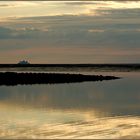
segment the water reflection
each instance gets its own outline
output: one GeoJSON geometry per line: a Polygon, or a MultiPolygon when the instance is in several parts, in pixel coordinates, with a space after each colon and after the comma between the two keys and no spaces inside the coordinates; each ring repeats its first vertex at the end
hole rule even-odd
{"type": "Polygon", "coordinates": [[[88,110],[90,111],[97,110],[108,115],[132,115],[130,114],[136,115],[140,115],[140,102],[139,104],[140,98],[140,92],[139,82],[140,82],[139,78],[132,79],[130,80],[126,78],[122,79],[120,79],[116,81],[94,82],[89,82],[72,84],[38,85],[26,86],[6,87],[4,86],[0,87],[0,103],[10,104],[10,105],[26,107],[33,108],[47,109],[52,110],[52,109],[67,110],[80,110],[84,111],[88,110]]]}
{"type": "Polygon", "coordinates": [[[140,75],[138,72],[136,76],[132,77],[132,76],[125,77],[125,78],[113,81],[93,82],[89,82],[70,84],[39,85],[25,86],[18,86],[12,87],[0,86],[0,121],[1,125],[0,130],[0,137],[3,138],[57,138],[121,138],[129,138],[131,134],[131,138],[140,137],[139,133],[140,129],[140,89],[139,83],[140,81],[140,75]]]}

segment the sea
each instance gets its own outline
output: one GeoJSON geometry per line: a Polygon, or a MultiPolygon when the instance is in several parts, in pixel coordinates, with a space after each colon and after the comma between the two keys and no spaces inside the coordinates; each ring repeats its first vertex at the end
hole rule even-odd
{"type": "Polygon", "coordinates": [[[21,68],[0,68],[1,72],[5,71],[24,72],[44,72],[51,73],[49,72],[58,73],[75,73],[97,75],[108,75],[121,77],[120,79],[103,81],[91,82],[70,83],[52,84],[38,84],[28,85],[6,86],[0,86],[0,138],[3,139],[123,139],[136,139],[140,138],[140,70],[134,71],[136,70],[131,71],[126,68],[122,69],[94,68],[90,67],[84,68],[76,68],[38,67],[35,68],[31,67],[26,68],[19,67],[21,68]]]}

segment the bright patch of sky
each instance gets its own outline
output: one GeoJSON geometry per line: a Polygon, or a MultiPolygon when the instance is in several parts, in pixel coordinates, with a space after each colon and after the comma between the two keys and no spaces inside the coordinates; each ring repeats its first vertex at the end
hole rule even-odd
{"type": "Polygon", "coordinates": [[[7,2],[1,1],[0,4],[0,17],[2,18],[11,17],[21,17],[36,16],[40,16],[57,15],[61,15],[70,14],[75,15],[84,14],[98,14],[97,11],[97,10],[102,9],[129,9],[140,8],[140,1],[125,2],[109,1],[87,1],[83,2],[81,1],[77,1],[71,2],[73,1],[58,1],[60,2],[55,1],[51,2],[52,1],[33,1],[29,2],[25,1],[5,1],[7,2]],[[92,13],[91,12],[92,10],[92,13]]]}

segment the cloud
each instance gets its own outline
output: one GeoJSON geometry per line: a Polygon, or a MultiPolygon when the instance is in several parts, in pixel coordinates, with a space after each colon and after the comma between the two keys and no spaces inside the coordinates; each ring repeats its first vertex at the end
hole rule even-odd
{"type": "Polygon", "coordinates": [[[59,61],[60,62],[74,62],[74,59],[77,63],[80,62],[108,62],[126,62],[130,61],[132,62],[136,62],[140,61],[139,54],[135,56],[140,44],[140,38],[139,40],[140,32],[140,21],[139,17],[140,13],[140,9],[98,9],[99,15],[97,16],[91,14],[71,15],[40,16],[24,17],[12,19],[8,22],[0,23],[0,34],[1,44],[0,49],[6,52],[9,50],[9,55],[15,56],[15,52],[21,56],[29,56],[39,62],[43,62],[43,58],[48,58],[49,62],[59,61]],[[53,54],[58,60],[53,60],[56,58],[52,58],[53,54]],[[113,48],[117,48],[122,51],[117,51],[113,48]],[[87,47],[91,47],[92,49],[88,51],[87,47]],[[85,49],[81,49],[80,47],[85,47],[85,49]],[[104,51],[107,53],[99,53],[104,51]],[[5,43],[10,41],[10,44],[5,43]],[[73,52],[73,55],[70,50],[70,48],[73,52]],[[84,53],[80,53],[80,49],[82,52],[84,53]],[[136,49],[137,51],[132,52],[136,49]],[[11,53],[12,51],[13,48],[13,53],[11,53]],[[129,49],[129,52],[126,51],[129,49]],[[124,49],[123,51],[120,49],[124,49]],[[111,48],[113,49],[106,49],[111,48]]]}
{"type": "Polygon", "coordinates": [[[105,46],[115,46],[126,47],[124,46],[131,47],[138,47],[140,43],[139,37],[140,35],[140,26],[138,22],[139,18],[138,17],[134,23],[128,22],[129,19],[117,20],[113,17],[113,14],[111,14],[112,18],[107,18],[102,16],[97,18],[97,17],[89,15],[72,15],[50,16],[40,16],[34,17],[20,18],[13,20],[12,25],[14,27],[10,27],[11,23],[5,27],[1,27],[0,32],[0,38],[3,39],[33,39],[44,40],[48,43],[46,44],[59,45],[65,45],[66,47],[72,45],[76,45],[81,46],[85,45],[94,47],[105,46]]]}
{"type": "Polygon", "coordinates": [[[10,5],[10,7],[15,5],[5,4],[0,4],[0,7],[9,7],[10,5]]]}
{"type": "Polygon", "coordinates": [[[82,6],[87,5],[98,4],[96,2],[90,1],[77,1],[71,2],[73,1],[69,2],[71,1],[63,3],[66,5],[75,6],[77,6],[84,5],[82,6]]]}
{"type": "Polygon", "coordinates": [[[88,32],[93,33],[102,33],[106,30],[100,29],[89,29],[88,32]]]}
{"type": "Polygon", "coordinates": [[[0,27],[0,39],[21,39],[19,38],[23,39],[36,38],[42,33],[42,34],[48,31],[47,30],[47,29],[42,30],[31,27],[32,28],[26,28],[28,27],[24,28],[18,28],[16,29],[14,28],[0,27]]]}
{"type": "MultiPolygon", "coordinates": [[[[129,9],[131,8],[124,8],[126,9],[123,8],[115,9],[103,7],[99,9],[96,9],[97,14],[103,17],[110,18],[121,18],[119,19],[124,18],[137,18],[139,16],[140,12],[140,8],[135,8],[129,9]]],[[[94,16],[95,9],[90,9],[90,14],[92,14],[92,11],[94,16]]]]}
{"type": "Polygon", "coordinates": [[[0,3],[0,7],[6,7],[4,8],[9,7],[21,7],[34,6],[39,6],[37,5],[41,4],[43,3],[33,2],[28,1],[30,2],[24,1],[19,1],[21,2],[15,1],[11,1],[7,2],[6,0],[6,2],[2,1],[0,3]]]}

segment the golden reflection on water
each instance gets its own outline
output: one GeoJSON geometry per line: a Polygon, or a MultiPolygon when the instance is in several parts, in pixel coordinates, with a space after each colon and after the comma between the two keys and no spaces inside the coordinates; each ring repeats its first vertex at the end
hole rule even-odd
{"type": "Polygon", "coordinates": [[[1,115],[0,122],[1,123],[0,128],[0,137],[3,138],[29,138],[27,139],[34,138],[41,138],[45,139],[58,138],[62,139],[67,138],[87,138],[91,139],[96,138],[101,138],[99,139],[105,138],[140,138],[140,117],[133,116],[129,116],[109,117],[98,118],[94,112],[88,111],[82,112],[84,111],[73,111],[69,112],[60,110],[53,110],[55,111],[50,110],[46,111],[38,109],[32,109],[34,110],[27,109],[23,109],[19,107],[15,108],[11,106],[8,106],[0,105],[0,108],[2,108],[0,115],[1,115]]]}
{"type": "Polygon", "coordinates": [[[140,117],[138,116],[124,116],[102,117],[98,117],[98,113],[99,115],[101,113],[96,110],[88,110],[84,111],[72,110],[68,111],[64,110],[47,110],[31,108],[19,106],[9,104],[5,104],[4,102],[0,104],[0,125],[0,138],[25,138],[30,139],[34,138],[39,139],[39,138],[48,139],[55,138],[60,139],[64,138],[89,139],[97,138],[101,139],[106,138],[140,138],[140,117]]]}

